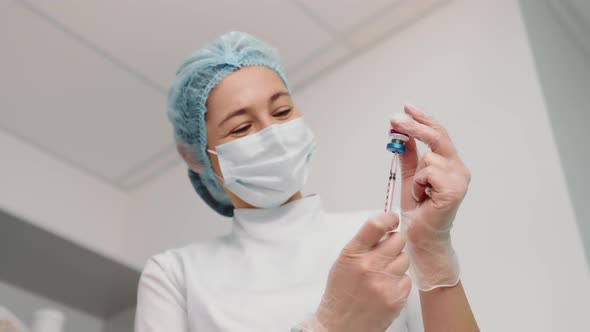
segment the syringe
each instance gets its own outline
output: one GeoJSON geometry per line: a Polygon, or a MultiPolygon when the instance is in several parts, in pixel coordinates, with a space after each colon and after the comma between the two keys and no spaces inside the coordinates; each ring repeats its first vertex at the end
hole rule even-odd
{"type": "Polygon", "coordinates": [[[393,153],[392,162],[391,162],[389,179],[388,180],[386,196],[385,208],[385,212],[390,212],[392,207],[396,176],[398,168],[399,158],[399,154],[404,154],[406,151],[405,142],[407,142],[409,138],[407,135],[400,133],[393,129],[390,129],[389,133],[389,137],[391,141],[387,144],[386,149],[393,153]]]}

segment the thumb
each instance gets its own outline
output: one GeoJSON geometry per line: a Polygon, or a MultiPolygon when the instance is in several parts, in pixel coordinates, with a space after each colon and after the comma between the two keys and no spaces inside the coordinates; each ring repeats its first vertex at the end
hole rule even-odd
{"type": "Polygon", "coordinates": [[[418,167],[419,162],[419,158],[415,138],[410,137],[408,141],[405,143],[406,151],[404,154],[400,154],[400,163],[401,175],[402,179],[411,179],[415,174],[418,167]]]}
{"type": "MultiPolygon", "coordinates": [[[[411,178],[415,173],[418,166],[419,159],[416,142],[414,138],[408,136],[409,140],[404,144],[406,148],[406,152],[404,154],[400,154],[400,166],[402,174],[402,178],[411,178]]],[[[400,123],[407,121],[408,116],[404,113],[398,113],[391,119],[390,123],[391,127],[395,130],[400,130],[400,123]]]]}
{"type": "MultiPolygon", "coordinates": [[[[405,143],[406,151],[404,154],[400,154],[399,158],[400,162],[401,178],[401,197],[400,202],[402,211],[407,211],[412,210],[417,207],[418,202],[414,199],[412,194],[413,178],[418,168],[419,162],[419,157],[415,138],[409,137],[409,140],[405,143]]],[[[397,113],[390,122],[391,127],[397,131],[399,128],[399,123],[405,121],[407,116],[403,113],[397,113]]]]}
{"type": "Polygon", "coordinates": [[[351,252],[362,253],[366,252],[372,249],[387,232],[395,230],[399,224],[399,219],[398,215],[391,212],[384,212],[366,221],[350,242],[344,247],[351,252]]]}
{"type": "Polygon", "coordinates": [[[401,187],[401,195],[400,202],[402,211],[409,211],[415,209],[419,203],[414,198],[412,192],[414,184],[414,177],[419,168],[419,159],[415,138],[409,138],[405,145],[406,147],[406,153],[400,155],[401,187]]]}

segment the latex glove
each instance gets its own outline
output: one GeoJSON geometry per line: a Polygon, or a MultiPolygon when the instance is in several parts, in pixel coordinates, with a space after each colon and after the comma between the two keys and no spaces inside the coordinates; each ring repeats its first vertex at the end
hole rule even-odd
{"type": "Polygon", "coordinates": [[[28,332],[29,330],[22,321],[17,318],[13,313],[6,308],[0,305],[0,332],[28,332]]]}
{"type": "Polygon", "coordinates": [[[407,153],[400,155],[402,179],[401,202],[403,227],[408,237],[407,251],[410,257],[411,269],[420,290],[425,291],[440,287],[449,287],[458,284],[460,274],[458,260],[452,246],[450,232],[458,209],[467,191],[471,176],[469,171],[461,160],[446,130],[430,116],[417,110],[413,106],[405,105],[404,112],[397,115],[391,120],[391,127],[410,136],[410,140],[406,143],[407,153]],[[426,144],[431,149],[419,159],[414,138],[426,144]]]}
{"type": "Polygon", "coordinates": [[[0,332],[20,332],[22,331],[18,330],[17,329],[10,321],[4,320],[0,320],[0,332]]]}
{"type": "Polygon", "coordinates": [[[397,317],[404,306],[411,289],[411,278],[405,274],[409,266],[409,259],[402,251],[405,244],[405,237],[400,232],[386,233],[395,230],[399,223],[399,217],[391,212],[381,214],[366,222],[352,239],[341,251],[329,274],[325,291],[321,302],[315,314],[300,328],[304,331],[354,332],[363,331],[370,332],[385,331],[392,321],[397,317]]]}

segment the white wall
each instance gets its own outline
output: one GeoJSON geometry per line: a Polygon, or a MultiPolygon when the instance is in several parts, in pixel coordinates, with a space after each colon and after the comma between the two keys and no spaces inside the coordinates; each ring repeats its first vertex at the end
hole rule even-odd
{"type": "Polygon", "coordinates": [[[125,249],[128,245],[129,221],[132,197],[89,175],[48,155],[16,138],[0,130],[0,150],[2,154],[0,164],[0,208],[36,225],[125,264],[134,265],[133,261],[129,259],[125,249]]]}
{"type": "Polygon", "coordinates": [[[387,120],[408,99],[420,104],[446,124],[473,174],[473,182],[454,229],[454,241],[462,263],[464,284],[483,331],[578,331],[590,328],[586,313],[590,305],[590,281],[574,216],[524,30],[517,2],[506,1],[456,1],[428,19],[380,46],[302,92],[298,97],[299,103],[316,129],[320,147],[311,188],[322,193],[327,205],[333,209],[379,207],[382,202],[387,159],[383,150],[387,120]]]}
{"type": "Polygon", "coordinates": [[[590,208],[587,191],[590,184],[590,177],[587,171],[590,167],[590,154],[585,146],[579,147],[590,143],[590,132],[587,127],[590,122],[590,96],[588,92],[590,84],[590,2],[585,0],[554,1],[550,0],[519,0],[523,15],[548,109],[566,179],[579,224],[580,232],[586,248],[586,260],[590,265],[590,208]]]}
{"type": "MultiPolygon", "coordinates": [[[[103,330],[103,321],[99,318],[93,316],[83,312],[29,292],[0,281],[0,306],[4,306],[12,312],[30,328],[33,318],[33,313],[38,310],[47,308],[59,310],[64,313],[66,319],[64,323],[64,332],[112,332],[108,330],[103,330]]],[[[114,332],[120,332],[116,330],[114,332]]]]}
{"type": "Polygon", "coordinates": [[[133,192],[136,205],[133,209],[134,215],[129,221],[137,231],[128,241],[134,245],[128,247],[126,254],[135,261],[136,265],[142,268],[148,256],[173,247],[177,247],[197,240],[209,238],[230,231],[231,219],[220,216],[205,204],[194,190],[187,175],[187,167],[179,162],[179,165],[163,175],[133,192]]]}
{"type": "Polygon", "coordinates": [[[134,306],[130,308],[125,310],[105,320],[104,325],[103,332],[132,332],[134,327],[134,323],[135,313],[136,311],[134,306]]]}
{"type": "Polygon", "coordinates": [[[141,270],[148,255],[179,244],[225,232],[229,229],[229,221],[216,215],[196,195],[188,179],[185,166],[180,165],[134,192],[124,192],[57,159],[5,132],[0,131],[0,150],[2,154],[0,161],[0,208],[20,218],[117,261],[141,270]]]}
{"type": "MultiPolygon", "coordinates": [[[[316,132],[319,147],[307,193],[318,192],[329,209],[340,210],[382,207],[389,156],[384,149],[389,118],[407,99],[423,106],[446,125],[473,174],[473,182],[454,229],[454,242],[462,263],[464,283],[481,328],[485,331],[578,331],[590,328],[586,315],[590,304],[590,281],[565,181],[517,3],[509,0],[487,1],[465,1],[453,1],[439,12],[375,48],[297,93],[296,100],[316,132]]],[[[142,231],[133,242],[146,241],[134,254],[138,263],[152,253],[196,239],[212,236],[227,231],[227,222],[210,212],[192,191],[183,166],[173,171],[135,193],[144,205],[137,227],[142,231]]]]}

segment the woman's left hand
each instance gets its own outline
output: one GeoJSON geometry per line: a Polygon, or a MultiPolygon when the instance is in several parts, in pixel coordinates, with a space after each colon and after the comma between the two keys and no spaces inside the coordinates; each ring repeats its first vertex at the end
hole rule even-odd
{"type": "Polygon", "coordinates": [[[406,221],[409,254],[418,279],[419,288],[425,290],[456,283],[459,277],[458,263],[450,241],[450,231],[457,211],[467,191],[471,176],[469,171],[460,158],[446,130],[430,116],[406,104],[403,113],[391,119],[391,127],[411,137],[406,144],[407,152],[400,156],[402,189],[401,200],[402,218],[406,221]],[[431,149],[419,159],[415,138],[424,143],[431,149]]]}

